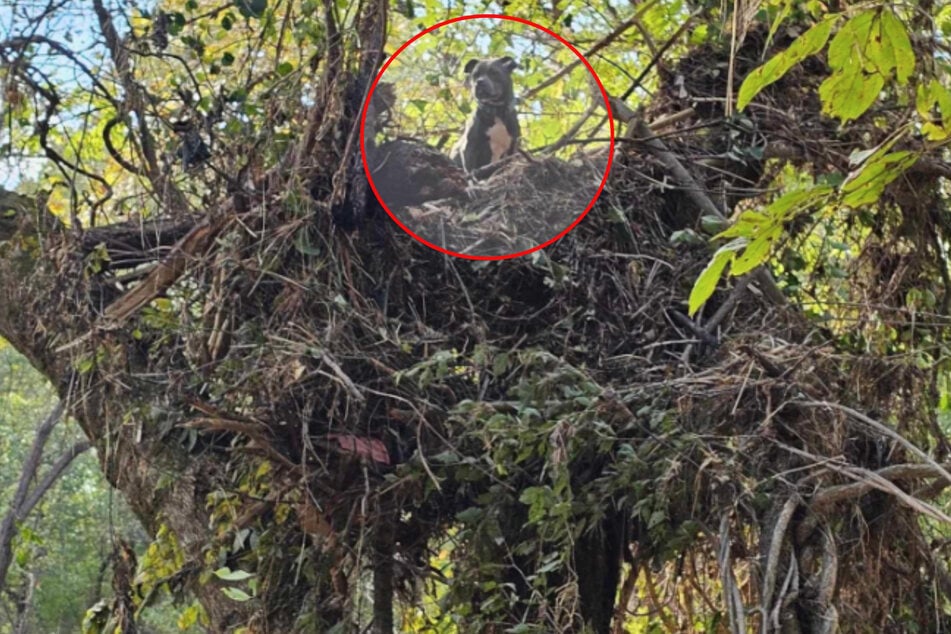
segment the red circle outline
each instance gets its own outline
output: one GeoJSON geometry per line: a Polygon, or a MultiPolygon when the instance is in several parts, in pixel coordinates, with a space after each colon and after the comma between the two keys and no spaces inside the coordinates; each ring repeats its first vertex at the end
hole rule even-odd
{"type": "Polygon", "coordinates": [[[609,175],[615,146],[615,133],[612,113],[607,93],[600,79],[587,59],[571,44],[563,38],[549,29],[524,18],[498,14],[473,14],[447,19],[425,29],[411,38],[386,60],[376,77],[366,97],[361,118],[360,140],[361,158],[369,184],[378,201],[393,221],[417,241],[444,254],[470,260],[486,260],[490,261],[511,259],[527,255],[544,248],[561,239],[577,226],[588,214],[602,193],[609,175]],[[457,22],[481,18],[500,19],[518,22],[543,31],[563,44],[579,58],[594,78],[601,93],[608,116],[610,131],[610,145],[607,164],[599,188],[584,211],[576,218],[574,222],[560,233],[544,243],[520,252],[497,256],[471,255],[454,252],[429,242],[419,236],[402,223],[389,208],[375,187],[367,162],[365,144],[365,129],[368,106],[378,83],[389,66],[406,48],[425,35],[439,28],[457,22]]]}

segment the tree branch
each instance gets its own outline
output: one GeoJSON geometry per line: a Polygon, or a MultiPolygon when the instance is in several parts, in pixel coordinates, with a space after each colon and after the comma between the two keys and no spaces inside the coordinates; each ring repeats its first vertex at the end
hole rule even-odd
{"type": "Polygon", "coordinates": [[[35,478],[41,462],[44,448],[54,427],[60,420],[64,411],[64,405],[61,400],[39,425],[36,431],[31,448],[25,459],[21,469],[19,481],[8,511],[0,522],[0,587],[4,587],[6,577],[12,557],[12,541],[15,533],[16,523],[22,520],[28,511],[24,511],[30,492],[30,483],[35,478]]]}

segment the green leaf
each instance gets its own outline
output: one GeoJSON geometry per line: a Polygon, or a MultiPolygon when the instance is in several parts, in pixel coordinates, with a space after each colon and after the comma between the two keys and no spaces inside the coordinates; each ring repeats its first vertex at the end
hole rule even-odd
{"type": "Polygon", "coordinates": [[[522,491],[519,497],[520,502],[527,505],[535,504],[544,497],[545,487],[536,486],[534,487],[529,487],[522,491]]]}
{"type": "Polygon", "coordinates": [[[431,462],[443,464],[454,464],[460,462],[460,456],[456,453],[450,450],[446,450],[430,458],[431,462]]]}
{"type": "Polygon", "coordinates": [[[227,567],[223,567],[213,572],[219,578],[226,581],[241,581],[254,576],[252,573],[240,570],[231,570],[227,567]]]}
{"type": "Polygon", "coordinates": [[[180,12],[174,12],[168,15],[169,21],[168,31],[170,35],[174,36],[179,34],[184,27],[186,22],[184,14],[180,12]]]}
{"type": "Polygon", "coordinates": [[[688,308],[689,315],[693,316],[706,301],[711,297],[726,266],[734,258],[737,251],[746,245],[746,240],[739,239],[725,245],[719,249],[699,276],[692,289],[689,297],[688,308]]]}
{"type": "Polygon", "coordinates": [[[767,37],[767,43],[766,47],[769,48],[778,29],[781,24],[790,15],[793,5],[793,0],[784,0],[779,12],[776,15],[771,24],[767,37]]]}
{"type": "Polygon", "coordinates": [[[850,19],[839,31],[830,43],[828,51],[828,64],[835,72],[820,85],[819,93],[823,103],[823,111],[846,122],[861,115],[876,101],[886,81],[894,77],[900,85],[906,84],[914,71],[915,57],[906,29],[902,23],[890,10],[882,8],[864,11],[850,19]]]}
{"type": "Polygon", "coordinates": [[[661,524],[667,520],[667,516],[665,510],[657,510],[652,512],[649,518],[648,523],[648,529],[651,529],[661,524]]]}
{"type": "Polygon", "coordinates": [[[951,137],[951,90],[943,85],[935,78],[926,84],[920,84],[917,89],[916,108],[919,115],[923,120],[921,131],[931,141],[941,141],[951,137]]]}
{"type": "Polygon", "coordinates": [[[737,101],[737,109],[742,111],[758,93],[767,86],[782,78],[791,68],[806,58],[819,52],[825,45],[831,32],[831,28],[838,19],[838,14],[827,17],[796,39],[794,43],[784,51],[772,57],[768,62],[751,72],[744,81],[739,91],[737,101]]]}
{"type": "Polygon", "coordinates": [[[700,224],[703,231],[708,234],[713,235],[726,230],[729,228],[729,221],[719,216],[711,215],[704,215],[701,219],[700,224]]]}
{"type": "Polygon", "coordinates": [[[703,244],[707,241],[695,231],[692,229],[688,228],[675,231],[670,235],[669,242],[674,245],[698,245],[703,244]]]}
{"type": "Polygon", "coordinates": [[[842,200],[844,205],[855,208],[876,202],[880,197],[886,186],[897,178],[917,161],[917,155],[909,151],[899,151],[873,157],[863,165],[860,170],[850,175],[842,185],[841,190],[845,195],[842,200]]]}
{"type": "Polygon", "coordinates": [[[846,22],[831,41],[828,51],[828,62],[831,69],[838,70],[850,68],[856,69],[861,68],[854,60],[863,59],[866,47],[871,35],[872,26],[877,14],[876,10],[869,10],[855,16],[846,22]]]}
{"type": "Polygon", "coordinates": [[[771,221],[769,217],[763,212],[751,211],[745,211],[740,215],[732,226],[713,237],[716,238],[734,238],[738,237],[751,238],[763,230],[771,221]]]}
{"type": "Polygon", "coordinates": [[[782,234],[782,225],[776,224],[759,235],[751,242],[747,246],[742,255],[734,259],[730,272],[731,276],[742,276],[766,261],[771,253],[774,242],[779,239],[782,234]]]}
{"type": "Polygon", "coordinates": [[[500,351],[493,359],[493,367],[492,371],[494,375],[499,376],[503,375],[509,369],[509,354],[500,351]]]}
{"type": "Polygon", "coordinates": [[[519,501],[524,504],[529,505],[528,518],[529,523],[536,523],[544,519],[548,510],[554,503],[552,490],[548,487],[537,486],[526,488],[519,497],[519,501]]]}
{"type": "Polygon", "coordinates": [[[471,524],[480,521],[484,516],[484,510],[479,507],[470,507],[457,513],[455,517],[456,520],[464,524],[471,524]]]}
{"type": "Polygon", "coordinates": [[[822,82],[819,88],[819,94],[823,104],[823,112],[829,115],[841,119],[843,123],[861,116],[875,102],[884,86],[885,78],[877,73],[869,75],[862,71],[857,64],[852,69],[834,74],[822,82]]]}
{"type": "Polygon", "coordinates": [[[831,186],[823,185],[811,188],[793,191],[785,194],[771,203],[766,210],[766,214],[776,222],[784,222],[804,207],[815,202],[833,191],[831,186]]]}
{"type": "Polygon", "coordinates": [[[198,624],[201,611],[200,606],[196,604],[185,609],[179,617],[177,624],[180,630],[186,630],[195,625],[198,624]]]}
{"type": "Polygon", "coordinates": [[[222,592],[229,598],[235,601],[241,602],[245,602],[251,599],[252,597],[243,591],[239,589],[231,587],[222,588],[222,592]]]}
{"type": "Polygon", "coordinates": [[[886,53],[892,64],[888,71],[890,74],[892,67],[895,71],[897,80],[902,85],[906,85],[914,70],[915,57],[909,37],[903,24],[889,9],[883,9],[880,16],[881,40],[881,47],[886,53]]]}

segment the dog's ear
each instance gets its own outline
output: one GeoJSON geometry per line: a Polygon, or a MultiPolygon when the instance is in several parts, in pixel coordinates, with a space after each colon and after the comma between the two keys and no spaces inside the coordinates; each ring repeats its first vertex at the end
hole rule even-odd
{"type": "Polygon", "coordinates": [[[519,64],[511,56],[505,56],[498,59],[497,62],[509,73],[513,72],[516,68],[520,68],[519,64]]]}
{"type": "Polygon", "coordinates": [[[480,60],[474,58],[469,60],[466,64],[464,68],[464,72],[466,75],[470,74],[473,68],[478,64],[480,60]]]}

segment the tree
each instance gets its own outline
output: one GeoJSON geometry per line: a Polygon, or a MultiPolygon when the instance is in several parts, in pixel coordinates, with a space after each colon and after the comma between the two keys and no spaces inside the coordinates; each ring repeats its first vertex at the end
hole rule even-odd
{"type": "MultiPolygon", "coordinates": [[[[47,416],[54,396],[48,385],[12,347],[0,347],[0,456],[0,506],[3,510],[2,522],[4,566],[0,591],[0,632],[77,632],[86,609],[101,597],[112,538],[118,533],[134,538],[138,545],[147,545],[146,536],[116,495],[109,495],[95,458],[87,452],[73,454],[86,443],[74,421],[56,423],[57,418],[47,416]]],[[[144,616],[143,625],[166,622],[173,627],[178,616],[164,605],[144,616]]]]}
{"type": "MultiPolygon", "coordinates": [[[[719,9],[653,1],[633,9],[606,2],[506,8],[563,31],[595,58],[623,131],[611,179],[593,214],[554,247],[533,257],[488,264],[449,259],[397,232],[370,196],[359,158],[360,115],[385,47],[406,38],[421,20],[474,8],[434,3],[239,2],[224,9],[189,0],[126,16],[94,0],[97,36],[72,48],[54,34],[63,4],[17,20],[0,49],[5,68],[9,151],[42,153],[35,193],[0,192],[0,333],[53,383],[100,457],[102,468],[156,541],[138,564],[128,554],[117,564],[115,622],[132,632],[134,613],[162,590],[194,593],[211,632],[349,631],[371,622],[378,633],[433,623],[437,631],[613,631],[653,622],[669,629],[796,631],[936,629],[945,622],[950,583],[944,542],[948,444],[937,411],[947,403],[947,315],[951,300],[946,228],[949,116],[946,9],[923,3],[907,7],[838,7],[827,15],[813,3],[769,3],[763,16],[740,11],[722,33],[719,9]],[[626,614],[638,597],[657,609],[645,620],[626,614]],[[710,255],[703,231],[731,240],[710,255]],[[906,22],[932,35],[912,41],[906,22]]],[[[382,131],[366,151],[389,166],[383,178],[410,185],[413,205],[476,212],[525,191],[521,207],[537,214],[575,192],[586,174],[558,155],[509,163],[484,199],[434,195],[425,178],[459,178],[433,149],[387,135],[384,110],[402,111],[397,99],[375,104],[382,131]]],[[[553,148],[596,137],[602,125],[568,126],[553,148]]]]}
{"type": "Polygon", "coordinates": [[[29,455],[23,466],[19,482],[9,509],[0,522],[0,586],[3,586],[12,559],[12,543],[17,522],[22,521],[35,507],[43,496],[70,465],[73,459],[89,448],[88,442],[82,441],[75,444],[59,456],[44,475],[31,490],[31,482],[37,478],[43,455],[43,450],[51,432],[62,416],[62,408],[59,403],[40,424],[37,429],[35,438],[29,455]]]}

